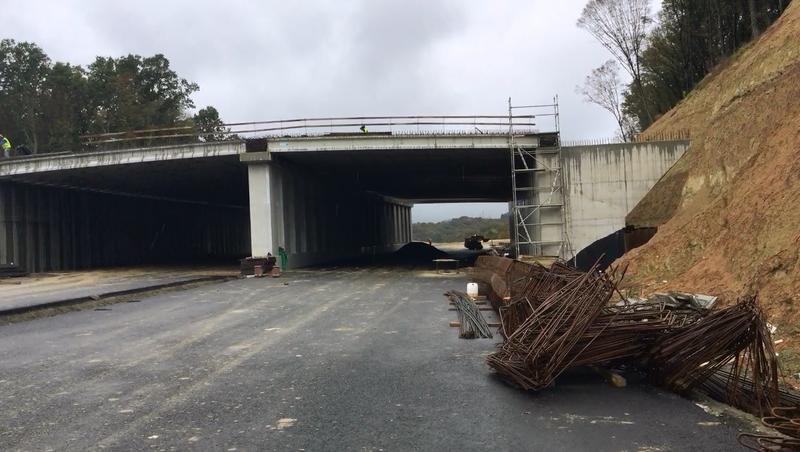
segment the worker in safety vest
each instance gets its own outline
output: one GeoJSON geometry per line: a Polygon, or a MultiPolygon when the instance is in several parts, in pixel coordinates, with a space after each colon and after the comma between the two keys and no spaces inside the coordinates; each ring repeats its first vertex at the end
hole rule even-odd
{"type": "Polygon", "coordinates": [[[362,124],[360,128],[361,132],[367,134],[365,133],[369,133],[368,132],[367,126],[362,124]]]}
{"type": "Polygon", "coordinates": [[[279,262],[280,269],[281,271],[285,271],[288,264],[288,255],[285,249],[282,246],[278,248],[279,262]]]}
{"type": "Polygon", "coordinates": [[[0,135],[0,148],[2,148],[3,156],[7,158],[10,157],[10,150],[12,146],[11,145],[10,141],[1,134],[0,135]]]}

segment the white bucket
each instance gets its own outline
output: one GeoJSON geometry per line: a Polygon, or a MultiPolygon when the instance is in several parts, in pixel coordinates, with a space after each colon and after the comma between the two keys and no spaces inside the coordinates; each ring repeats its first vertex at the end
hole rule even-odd
{"type": "Polygon", "coordinates": [[[468,283],[467,286],[467,295],[471,297],[472,298],[476,298],[478,295],[478,284],[476,283],[468,283]]]}

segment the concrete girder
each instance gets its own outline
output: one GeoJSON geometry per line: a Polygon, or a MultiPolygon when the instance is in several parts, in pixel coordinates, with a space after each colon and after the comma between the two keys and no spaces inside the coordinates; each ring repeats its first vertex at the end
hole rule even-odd
{"type": "MultiPolygon", "coordinates": [[[[276,138],[267,141],[267,153],[292,152],[352,151],[381,150],[436,150],[459,149],[509,149],[508,134],[446,134],[442,135],[426,134],[393,135],[373,134],[358,135],[276,138]]],[[[539,137],[534,135],[515,136],[515,144],[526,147],[539,147],[539,137]]]]}
{"type": "Polygon", "coordinates": [[[110,151],[100,151],[96,152],[45,154],[24,158],[4,159],[0,161],[0,178],[28,174],[108,166],[136,164],[173,160],[195,159],[236,155],[245,153],[245,143],[240,141],[224,141],[171,146],[155,147],[110,151]]]}

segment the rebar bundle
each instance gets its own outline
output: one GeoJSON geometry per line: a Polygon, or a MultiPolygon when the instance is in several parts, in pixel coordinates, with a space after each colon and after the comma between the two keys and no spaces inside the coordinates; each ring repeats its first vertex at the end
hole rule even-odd
{"type": "Polygon", "coordinates": [[[741,445],[749,449],[757,451],[795,451],[800,450],[800,407],[795,405],[788,407],[775,407],[771,409],[770,416],[762,417],[762,421],[766,426],[774,429],[784,436],[758,434],[742,433],[737,436],[737,439],[741,445]]]}
{"type": "Polygon", "coordinates": [[[584,334],[591,328],[606,306],[616,288],[616,281],[609,275],[594,268],[568,282],[560,289],[551,294],[537,306],[531,306],[534,310],[527,319],[515,329],[505,328],[506,339],[497,352],[487,356],[487,362],[496,372],[509,381],[525,389],[540,389],[550,385],[555,378],[573,363],[602,331],[598,331],[593,337],[584,334]]]}
{"type": "Polygon", "coordinates": [[[662,303],[640,303],[606,307],[596,321],[587,332],[584,341],[593,340],[573,363],[574,366],[585,365],[601,365],[624,360],[635,360],[639,358],[668,331],[683,327],[697,320],[701,315],[698,311],[673,309],[662,303]]]}
{"type": "Polygon", "coordinates": [[[459,337],[467,339],[480,338],[492,338],[493,335],[488,324],[475,303],[469,296],[461,292],[455,291],[449,291],[445,294],[454,306],[457,311],[460,324],[459,327],[459,337]]]}
{"type": "Polygon", "coordinates": [[[716,393],[716,398],[755,414],[762,416],[781,403],[799,407],[798,400],[778,384],[779,368],[764,316],[754,297],[741,299],[736,305],[721,310],[711,310],[678,300],[664,301],[629,302],[625,298],[613,305],[609,303],[623,275],[598,271],[596,266],[585,274],[558,262],[549,268],[536,264],[530,265],[517,262],[512,272],[518,279],[510,282],[513,297],[499,309],[504,341],[486,362],[502,377],[521,388],[537,390],[546,387],[568,367],[620,363],[639,366],[646,370],[652,380],[677,392],[684,393],[696,388],[716,393]],[[523,266],[527,265],[527,274],[521,278],[523,266]]]}
{"type": "Polygon", "coordinates": [[[488,365],[505,380],[526,390],[537,390],[547,387],[567,368],[578,366],[604,366],[615,363],[634,365],[646,371],[652,381],[680,393],[698,389],[723,402],[760,416],[765,424],[785,436],[740,433],[738,440],[745,447],[759,451],[800,451],[800,393],[779,384],[779,367],[768,325],[755,297],[745,297],[729,308],[712,310],[713,297],[691,294],[672,293],[630,302],[616,289],[624,274],[617,278],[614,270],[608,273],[599,271],[596,264],[588,273],[580,272],[559,262],[549,268],[515,261],[506,273],[511,295],[499,308],[504,342],[487,359],[488,365]],[[610,300],[615,293],[620,295],[620,301],[610,305],[610,300]],[[712,299],[712,304],[698,301],[712,299]]]}
{"type": "MultiPolygon", "coordinates": [[[[733,405],[737,403],[737,399],[732,399],[729,394],[733,393],[745,395],[738,400],[750,400],[754,398],[753,393],[755,386],[751,377],[743,375],[736,375],[727,367],[718,370],[710,375],[707,379],[698,385],[696,388],[716,400],[733,405]],[[734,392],[730,389],[735,387],[734,392]]],[[[800,407],[800,392],[794,390],[784,385],[779,385],[778,392],[778,399],[777,404],[781,407],[800,407]]],[[[737,405],[737,407],[746,410],[750,409],[746,406],[741,406],[737,405]]]]}
{"type": "Polygon", "coordinates": [[[719,370],[726,367],[731,368],[726,402],[755,414],[763,415],[779,404],[778,365],[771,338],[762,311],[757,305],[755,298],[745,298],[735,305],[712,312],[687,328],[678,330],[663,337],[648,353],[648,366],[651,377],[661,384],[677,392],[685,392],[696,387],[707,380],[719,370]],[[738,383],[741,377],[751,380],[751,387],[748,392],[738,383]]]}
{"type": "Polygon", "coordinates": [[[512,270],[528,266],[529,270],[525,276],[515,278],[514,273],[510,273],[511,300],[499,310],[502,321],[501,333],[507,337],[529,318],[536,308],[550,296],[562,288],[569,282],[581,276],[582,272],[574,270],[559,262],[554,262],[549,269],[537,263],[527,264],[522,264],[517,267],[512,267],[512,270]]]}

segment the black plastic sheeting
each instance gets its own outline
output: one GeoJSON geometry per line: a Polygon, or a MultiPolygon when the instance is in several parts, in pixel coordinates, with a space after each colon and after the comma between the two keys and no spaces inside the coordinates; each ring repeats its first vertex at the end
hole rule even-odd
{"type": "Polygon", "coordinates": [[[625,254],[625,253],[646,243],[654,236],[658,228],[636,228],[626,227],[615,232],[594,242],[579,252],[569,263],[583,271],[587,271],[599,260],[599,269],[605,269],[618,258],[625,254]]]}

